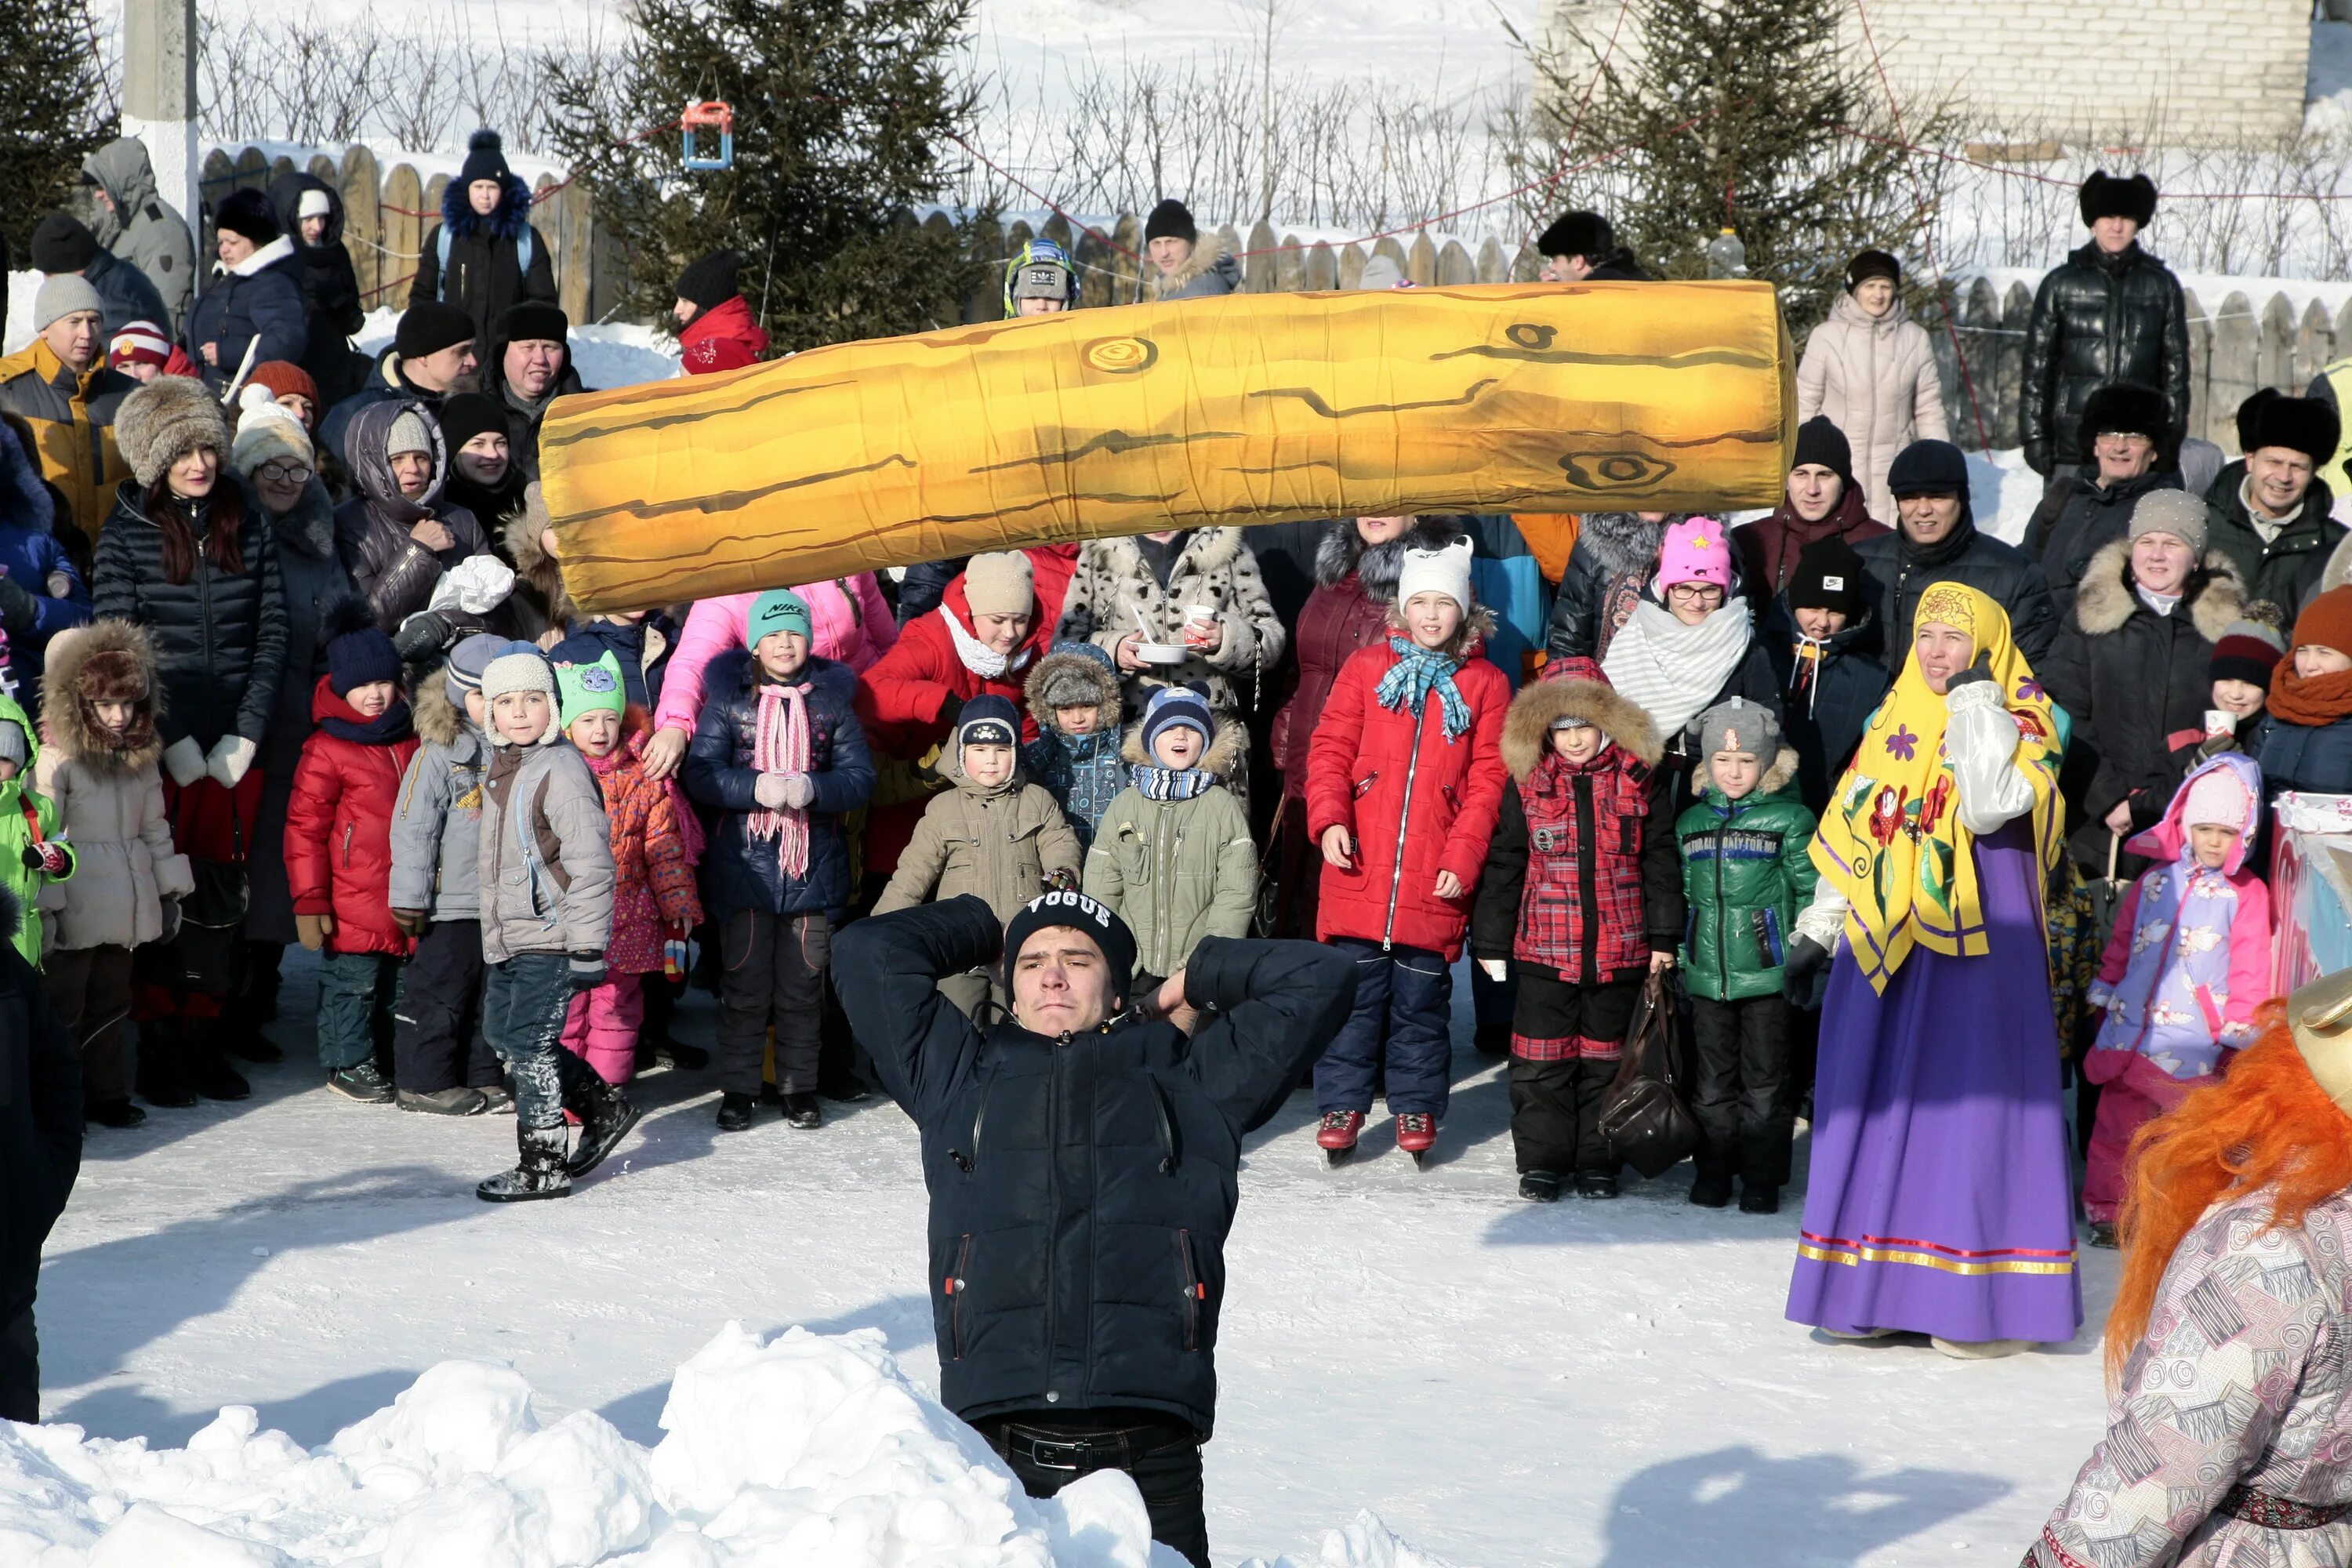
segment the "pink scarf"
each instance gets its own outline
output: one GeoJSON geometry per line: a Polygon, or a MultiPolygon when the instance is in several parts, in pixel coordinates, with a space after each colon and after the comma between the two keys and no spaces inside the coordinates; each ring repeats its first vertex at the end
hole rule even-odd
{"type": "MultiPolygon", "coordinates": [[[[811,743],[806,705],[809,683],[778,686],[762,682],[758,689],[759,706],[753,749],[753,765],[759,773],[806,773],[810,767],[811,743]]],[[[758,808],[750,814],[748,827],[753,840],[777,839],[782,869],[789,878],[805,877],[809,867],[810,839],[807,812],[790,807],[778,809],[758,808]]]]}

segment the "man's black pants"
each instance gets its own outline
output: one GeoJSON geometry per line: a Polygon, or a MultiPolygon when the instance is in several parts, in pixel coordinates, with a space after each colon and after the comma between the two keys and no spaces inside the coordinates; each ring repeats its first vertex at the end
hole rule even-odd
{"type": "Polygon", "coordinates": [[[1108,1427],[1101,1415],[1041,1422],[1017,1415],[982,1418],[975,1426],[1011,1468],[1031,1498],[1049,1498],[1082,1476],[1114,1468],[1133,1478],[1145,1502],[1153,1539],[1173,1548],[1197,1568],[1209,1568],[1201,1443],[1188,1424],[1174,1417],[1137,1412],[1132,1422],[1108,1427]]]}

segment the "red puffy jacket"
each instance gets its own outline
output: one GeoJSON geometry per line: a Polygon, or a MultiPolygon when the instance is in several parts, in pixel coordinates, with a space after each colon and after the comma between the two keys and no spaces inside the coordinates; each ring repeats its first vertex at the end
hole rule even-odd
{"type": "Polygon", "coordinates": [[[709,374],[741,368],[757,363],[769,344],[768,335],[753,318],[745,299],[739,294],[702,312],[679,331],[683,367],[688,374],[709,374]]]}
{"type": "MultiPolygon", "coordinates": [[[[388,889],[392,857],[389,831],[402,777],[419,743],[412,733],[389,743],[362,743],[320,729],[306,740],[295,773],[283,841],[284,862],[297,914],[332,914],[335,928],[326,944],[331,952],[410,955],[415,944],[391,920],[388,889]]],[[[359,724],[367,723],[322,676],[313,689],[312,721],[338,719],[359,724]]]]}
{"type": "Polygon", "coordinates": [[[1454,681],[1471,713],[1471,729],[1449,742],[1434,693],[1416,711],[1396,712],[1379,703],[1376,688],[1399,658],[1384,641],[1353,654],[1339,669],[1309,746],[1307,803],[1310,833],[1318,841],[1332,825],[1349,827],[1357,840],[1352,870],[1324,864],[1319,884],[1318,938],[1342,937],[1440,951],[1449,963],[1458,957],[1507,777],[1499,745],[1511,695],[1508,680],[1492,662],[1472,655],[1454,670],[1454,681]],[[1441,871],[1451,871],[1463,887],[1459,898],[1440,900],[1434,887],[1441,871]]]}

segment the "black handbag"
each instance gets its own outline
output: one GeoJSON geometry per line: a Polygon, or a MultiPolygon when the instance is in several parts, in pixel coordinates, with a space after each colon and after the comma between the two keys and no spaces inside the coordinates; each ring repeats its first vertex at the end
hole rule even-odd
{"type": "Polygon", "coordinates": [[[139,978],[173,991],[211,995],[233,995],[239,988],[245,961],[244,926],[251,897],[242,828],[231,808],[232,860],[190,858],[193,889],[180,900],[181,922],[177,933],[168,941],[139,949],[139,978]]]}
{"type": "Polygon", "coordinates": [[[1598,1127],[1620,1160],[1651,1180],[1658,1177],[1697,1150],[1703,1138],[1680,1087],[1685,1049],[1675,990],[1666,973],[1654,973],[1647,980],[1635,1009],[1620,1068],[1604,1099],[1598,1127]]]}

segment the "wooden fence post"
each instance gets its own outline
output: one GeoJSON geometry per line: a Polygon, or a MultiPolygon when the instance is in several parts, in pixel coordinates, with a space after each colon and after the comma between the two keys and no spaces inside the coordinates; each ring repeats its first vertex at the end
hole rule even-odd
{"type": "Polygon", "coordinates": [[[1449,240],[1437,256],[1436,280],[1440,285],[1451,286],[1478,282],[1477,269],[1467,249],[1457,240],[1449,240]]]}
{"type": "Polygon", "coordinates": [[[1269,224],[1262,219],[1249,230],[1246,248],[1251,254],[1243,258],[1244,289],[1249,292],[1270,292],[1276,288],[1276,262],[1273,248],[1280,242],[1269,224]]]}
{"type": "Polygon", "coordinates": [[[2293,385],[2295,324],[2293,311],[2284,294],[2273,294],[2260,312],[2260,384],[2284,390],[2300,390],[2293,385]]]}
{"type": "Polygon", "coordinates": [[[2031,319],[2033,296],[2021,282],[2012,283],[2004,300],[2000,321],[1996,377],[2002,391],[2000,425],[1993,432],[1997,446],[2004,449],[2021,445],[2021,409],[2023,399],[2035,395],[2023,386],[2023,347],[2031,319]]]}
{"type": "Polygon", "coordinates": [[[2189,344],[2189,406],[2184,413],[2184,433],[2194,436],[2200,432],[2200,419],[2210,422],[2211,407],[2212,323],[2194,290],[2184,290],[2184,310],[2189,344]]]}
{"type": "Polygon", "coordinates": [[[2253,310],[2245,293],[2232,290],[2225,299],[2212,326],[2210,395],[2206,421],[2207,437],[2230,451],[2237,449],[2235,414],[2242,402],[2256,390],[2259,356],[2259,331],[2253,310]]]}
{"type": "Polygon", "coordinates": [[[1367,259],[1362,246],[1351,243],[1338,248],[1338,288],[1342,290],[1352,289],[1359,286],[1367,259]]]}
{"type": "Polygon", "coordinates": [[[1300,242],[1295,234],[1286,234],[1282,237],[1275,257],[1276,289],[1286,292],[1300,291],[1304,287],[1304,259],[1300,242]]]}
{"type": "Polygon", "coordinates": [[[404,279],[415,274],[419,264],[423,230],[423,190],[416,170],[404,162],[394,166],[384,178],[383,188],[383,272],[376,303],[399,310],[406,304],[404,279]]]}
{"type": "Polygon", "coordinates": [[[1331,246],[1319,240],[1306,252],[1303,287],[1312,291],[1332,291],[1339,288],[1338,258],[1331,246]]]}
{"type": "Polygon", "coordinates": [[[2296,337],[2292,391],[2298,396],[2335,357],[2336,338],[2335,324],[2325,307],[2315,299],[2306,305],[2296,337]]]}
{"type": "Polygon", "coordinates": [[[346,148],[337,183],[344,205],[346,245],[352,255],[362,309],[373,310],[383,302],[376,289],[398,274],[384,271],[383,220],[379,171],[373,154],[366,145],[355,143],[346,148]]]}
{"type": "Polygon", "coordinates": [[[1476,281],[1494,283],[1507,281],[1509,278],[1509,263],[1502,246],[1491,234],[1481,243],[1476,258],[1476,281]]]}
{"type": "Polygon", "coordinates": [[[1418,285],[1430,286],[1436,282],[1436,251],[1425,230],[1417,234],[1406,253],[1404,263],[1405,277],[1418,285]]]}
{"type": "Polygon", "coordinates": [[[1130,279],[1118,288],[1112,300],[1113,303],[1139,302],[1143,299],[1145,270],[1149,266],[1142,233],[1143,224],[1134,214],[1122,214],[1113,228],[1112,237],[1129,254],[1118,258],[1118,264],[1130,279]]]}

